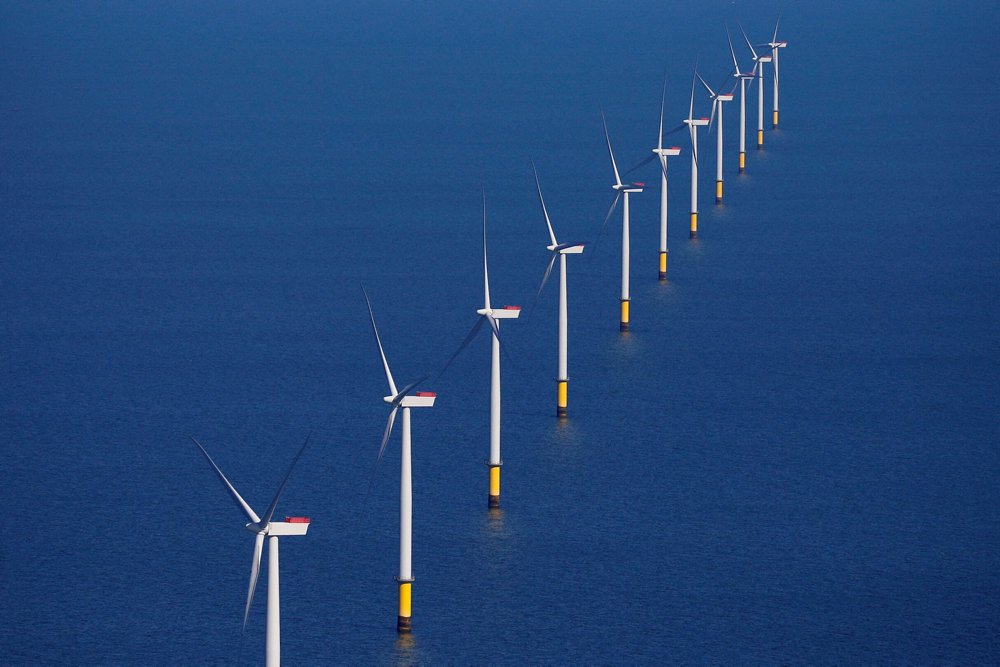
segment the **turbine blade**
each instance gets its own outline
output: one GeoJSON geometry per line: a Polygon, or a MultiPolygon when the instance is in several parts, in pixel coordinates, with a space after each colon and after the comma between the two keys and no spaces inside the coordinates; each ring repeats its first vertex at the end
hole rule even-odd
{"type": "Polygon", "coordinates": [[[532,160],[532,165],[539,197],[552,245],[556,245],[557,242],[544,201],[540,187],[537,171],[532,160]]]}
{"type": "Polygon", "coordinates": [[[710,121],[708,125],[708,133],[710,133],[712,126],[714,122],[714,118],[717,109],[720,104],[717,97],[713,99],[710,117],[710,121]]]}
{"type": "Polygon", "coordinates": [[[727,39],[733,60],[735,69],[737,73],[740,73],[740,70],[732,43],[730,33],[728,29],[728,25],[726,25],[726,29],[727,39]]]}
{"type": "Polygon", "coordinates": [[[194,437],[189,435],[190,438],[202,452],[231,496],[250,521],[254,523],[259,523],[260,519],[246,502],[240,495],[214,462],[205,449],[194,437]]]}
{"type": "Polygon", "coordinates": [[[536,295],[528,312],[529,319],[539,299],[541,293],[549,278],[557,258],[559,254],[557,250],[553,250],[551,253],[551,257],[539,287],[536,293],[536,295]]]}
{"type": "Polygon", "coordinates": [[[435,381],[441,376],[454,360],[469,344],[475,337],[482,326],[484,321],[484,317],[480,316],[468,334],[435,377],[435,381]]]}
{"type": "Polygon", "coordinates": [[[723,91],[725,87],[730,81],[733,77],[733,73],[729,72],[726,76],[725,80],[718,86],[719,94],[723,94],[722,90],[723,91]]]}
{"type": "Polygon", "coordinates": [[[486,208],[485,191],[483,188],[483,252],[484,274],[484,308],[490,309],[490,299],[488,273],[488,271],[486,237],[486,208]]]}
{"type": "Polygon", "coordinates": [[[781,15],[780,11],[779,14],[778,19],[777,19],[772,39],[772,43],[776,43],[777,42],[776,38],[778,29],[778,25],[780,21],[781,15]]]}
{"type": "Polygon", "coordinates": [[[602,235],[605,227],[607,223],[614,211],[621,196],[621,191],[617,191],[616,196],[600,228],[599,232],[592,245],[594,246],[594,250],[596,253],[596,246],[602,235]]]}
{"type": "Polygon", "coordinates": [[[739,26],[742,34],[747,44],[751,51],[753,59],[755,62],[758,60],[758,56],[746,34],[744,30],[740,24],[739,26]]]}
{"type": "Polygon", "coordinates": [[[368,308],[372,327],[379,349],[390,391],[393,396],[397,393],[396,387],[392,377],[380,339],[375,322],[369,298],[362,283],[361,287],[363,291],[368,308]]]}
{"type": "Polygon", "coordinates": [[[383,456],[392,431],[396,414],[398,409],[398,405],[393,407],[389,414],[386,425],[377,455],[369,485],[368,492],[370,493],[376,470],[383,456]]]}
{"type": "Polygon", "coordinates": [[[405,386],[397,395],[393,397],[393,403],[398,405],[405,396],[409,394],[411,390],[424,381],[430,376],[427,374],[405,386]]]}
{"type": "Polygon", "coordinates": [[[695,86],[696,81],[695,77],[697,74],[696,70],[694,70],[692,80],[691,93],[689,105],[689,112],[687,120],[690,121],[693,119],[693,105],[695,86]]]}
{"type": "Polygon", "coordinates": [[[611,159],[616,180],[616,185],[622,185],[613,154],[606,124],[606,120],[603,113],[603,108],[601,112],[604,129],[611,159]]]}
{"type": "MultiPolygon", "coordinates": [[[[654,153],[648,157],[644,159],[626,171],[624,175],[627,175],[651,162],[658,155],[654,153]]],[[[662,130],[661,135],[660,145],[662,148],[662,130]]],[[[555,245],[555,243],[552,244],[555,245]]]]}
{"type": "Polygon", "coordinates": [[[311,432],[308,433],[303,445],[291,463],[267,511],[262,519],[262,524],[266,524],[270,522],[276,507],[277,502],[290,475],[309,442],[311,436],[311,432]]]}
{"type": "Polygon", "coordinates": [[[495,336],[498,342],[500,349],[510,362],[513,363],[514,361],[507,349],[507,347],[500,335],[498,324],[495,319],[490,315],[486,315],[485,318],[489,323],[491,327],[493,335],[495,336]]]}
{"type": "Polygon", "coordinates": [[[662,150],[663,125],[663,121],[665,97],[666,74],[665,72],[661,96],[661,104],[659,125],[658,144],[657,148],[662,150]]]}
{"type": "Polygon", "coordinates": [[[682,122],[676,126],[669,131],[664,134],[668,135],[673,134],[683,129],[684,129],[687,124],[688,123],[682,122]]]}
{"type": "Polygon", "coordinates": [[[700,82],[701,82],[708,92],[710,96],[715,96],[716,94],[699,73],[695,72],[695,75],[700,82]]]}
{"type": "Polygon", "coordinates": [[[691,145],[692,145],[692,153],[696,169],[698,165],[698,155],[696,139],[695,137],[697,130],[696,126],[692,125],[689,125],[691,145]]]}
{"type": "Polygon", "coordinates": [[[666,162],[666,156],[661,156],[660,160],[661,172],[664,178],[667,179],[666,162]]]}
{"type": "Polygon", "coordinates": [[[249,612],[254,595],[259,574],[262,551],[265,533],[259,531],[255,537],[255,541],[251,569],[247,598],[243,623],[241,630],[241,636],[243,635],[247,623],[249,612]]]}

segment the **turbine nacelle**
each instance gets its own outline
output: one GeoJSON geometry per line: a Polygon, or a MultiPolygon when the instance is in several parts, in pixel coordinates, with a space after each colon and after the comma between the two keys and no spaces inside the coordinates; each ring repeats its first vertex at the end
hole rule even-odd
{"type": "Polygon", "coordinates": [[[408,394],[399,399],[398,396],[386,396],[382,398],[386,403],[391,404],[395,403],[400,407],[406,408],[427,407],[433,407],[436,397],[436,392],[417,391],[412,394],[408,394]]]}
{"type": "Polygon", "coordinates": [[[491,317],[494,319],[515,319],[519,317],[521,309],[521,306],[505,306],[501,309],[479,309],[476,311],[478,315],[491,317]]]}
{"type": "Polygon", "coordinates": [[[718,94],[715,99],[719,102],[728,102],[734,99],[734,94],[718,94]]]}
{"type": "Polygon", "coordinates": [[[762,55],[757,57],[757,62],[764,63],[768,63],[772,62],[772,56],[768,55],[762,55]]]}
{"type": "Polygon", "coordinates": [[[631,183],[629,184],[619,184],[611,186],[617,191],[627,193],[635,193],[642,192],[644,187],[644,183],[631,183]]]}
{"type": "Polygon", "coordinates": [[[681,147],[670,147],[666,148],[660,148],[652,149],[652,152],[657,155],[662,157],[675,156],[679,155],[681,151],[681,147]]]}
{"type": "Polygon", "coordinates": [[[698,119],[684,119],[683,122],[690,125],[695,126],[707,126],[711,120],[708,118],[700,118],[698,119]]]}
{"type": "Polygon", "coordinates": [[[310,524],[310,519],[305,517],[287,517],[282,521],[275,521],[266,523],[262,526],[256,523],[250,523],[246,524],[247,530],[254,533],[261,533],[272,536],[297,536],[306,534],[310,524]]]}
{"type": "Polygon", "coordinates": [[[585,244],[581,243],[577,244],[571,244],[551,245],[547,246],[547,250],[554,253],[563,254],[579,254],[583,252],[585,244]]]}

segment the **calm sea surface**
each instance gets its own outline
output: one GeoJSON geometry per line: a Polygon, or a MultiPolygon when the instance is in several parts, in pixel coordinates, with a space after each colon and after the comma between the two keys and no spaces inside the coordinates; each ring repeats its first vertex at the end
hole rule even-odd
{"type": "MultiPolygon", "coordinates": [[[[594,240],[614,193],[600,115],[603,108],[620,168],[639,162],[654,145],[665,71],[667,128],[686,118],[693,64],[715,86],[731,67],[723,22],[729,22],[742,66],[752,67],[737,21],[756,43],[769,41],[779,9],[773,2],[633,3],[513,2],[495,10],[450,0],[428,7],[378,0],[371,3],[11,2],[0,5],[0,348],[4,603],[0,608],[0,644],[9,663],[227,664],[263,662],[266,584],[262,576],[242,646],[240,632],[253,539],[188,435],[198,437],[253,508],[264,510],[301,441],[313,434],[276,513],[312,517],[308,536],[281,540],[283,656],[291,664],[376,663],[992,663],[1000,659],[1000,185],[995,16],[987,2],[785,3],[780,25],[781,125],[755,150],[756,88],[748,105],[748,169],[737,175],[738,104],[725,105],[725,204],[714,205],[715,138],[700,134],[700,239],[688,240],[690,156],[686,130],[667,137],[684,151],[670,162],[669,281],[657,283],[659,178],[654,165],[634,174],[648,189],[632,198],[632,332],[619,334],[620,212],[582,256],[570,256],[569,420],[556,421],[556,275],[527,316],[549,257],[529,160],[534,159],[559,240],[594,240]],[[486,192],[492,303],[524,305],[522,319],[504,323],[502,511],[486,512],[490,342],[482,334],[433,385],[437,405],[413,412],[414,543],[413,634],[401,639],[395,631],[398,542],[398,434],[365,497],[387,411],[384,378],[359,284],[366,284],[397,384],[438,371],[473,325],[481,302],[482,190],[486,192]]],[[[694,114],[708,116],[709,98],[697,89],[694,114]]]]}

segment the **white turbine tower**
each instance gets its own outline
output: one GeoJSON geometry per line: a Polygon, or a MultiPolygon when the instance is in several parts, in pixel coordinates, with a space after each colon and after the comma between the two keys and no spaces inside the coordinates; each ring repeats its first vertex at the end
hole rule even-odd
{"type": "Polygon", "coordinates": [[[476,311],[480,317],[468,335],[441,371],[442,374],[449,364],[469,343],[477,334],[484,322],[489,322],[492,333],[490,412],[490,458],[487,462],[490,472],[488,508],[500,508],[500,468],[502,464],[500,456],[500,423],[501,411],[500,340],[498,319],[517,319],[522,309],[518,306],[507,306],[497,309],[492,307],[490,298],[486,244],[486,214],[484,193],[483,200],[483,264],[484,286],[484,307],[476,311]]]}
{"type": "Polygon", "coordinates": [[[758,115],[757,138],[757,147],[759,151],[763,148],[763,69],[762,65],[771,62],[771,55],[757,54],[742,28],[742,26],[739,27],[752,54],[752,57],[755,62],[755,70],[757,74],[758,94],[758,115]]]}
{"type": "Polygon", "coordinates": [[[771,42],[767,44],[771,49],[772,59],[774,71],[773,84],[773,114],[772,125],[775,130],[778,126],[778,116],[779,108],[778,104],[779,92],[778,49],[787,47],[787,42],[777,40],[778,25],[780,21],[780,13],[775,27],[771,42]]]}
{"type": "Polygon", "coordinates": [[[408,633],[411,629],[411,591],[413,578],[411,554],[412,538],[412,497],[410,407],[432,407],[437,394],[430,392],[416,392],[410,396],[410,391],[427,377],[421,378],[398,391],[392,377],[379,336],[368,296],[365,291],[365,297],[373,330],[378,346],[390,393],[382,399],[392,407],[386,425],[376,461],[376,468],[383,455],[394,424],[397,411],[402,410],[401,462],[400,475],[400,549],[398,583],[398,606],[397,629],[399,633],[408,633]]]}
{"type": "Polygon", "coordinates": [[[723,195],[723,103],[732,101],[733,97],[732,92],[728,93],[716,92],[710,87],[700,75],[696,73],[696,75],[708,92],[712,103],[709,126],[709,133],[711,124],[714,120],[717,109],[718,111],[717,142],[716,187],[716,204],[721,204],[723,195]]]}
{"type": "Polygon", "coordinates": [[[727,36],[734,64],[734,72],[733,76],[739,80],[740,90],[740,110],[739,153],[739,173],[744,173],[746,161],[746,144],[745,140],[746,128],[746,86],[748,82],[752,84],[756,74],[757,66],[756,61],[753,69],[749,72],[742,72],[737,61],[727,26],[726,28],[727,36]]]}
{"type": "Polygon", "coordinates": [[[697,192],[698,170],[697,127],[709,125],[710,118],[693,119],[693,107],[696,71],[692,77],[692,83],[688,117],[682,121],[688,126],[692,149],[691,174],[691,196],[690,239],[697,239],[697,221],[698,207],[697,192]]]}
{"type": "Polygon", "coordinates": [[[624,193],[622,235],[622,263],[620,332],[625,332],[629,331],[629,264],[630,260],[629,237],[629,194],[642,192],[644,184],[640,183],[623,184],[618,171],[611,146],[604,115],[602,110],[602,119],[616,182],[612,187],[617,193],[614,201],[605,219],[604,225],[612,214],[620,198],[624,193]]]}
{"type": "Polygon", "coordinates": [[[568,397],[568,366],[567,357],[568,335],[567,280],[567,254],[581,254],[584,249],[584,243],[558,243],[552,227],[542,195],[536,169],[532,164],[541,205],[551,243],[547,248],[552,254],[538,291],[539,295],[549,277],[556,259],[558,256],[560,264],[558,319],[558,365],[557,388],[557,417],[563,418],[567,417],[568,397]]]}
{"type": "MultiPolygon", "coordinates": [[[[647,164],[658,156],[661,168],[660,221],[659,269],[659,281],[666,281],[668,248],[667,243],[668,191],[667,166],[667,157],[679,155],[681,149],[677,147],[663,148],[663,122],[665,95],[666,78],[665,76],[661,98],[661,105],[657,148],[652,149],[653,155],[648,157],[625,173],[629,173],[647,164]]],[[[682,124],[670,132],[671,133],[683,127],[682,124]]]]}
{"type": "Polygon", "coordinates": [[[272,501],[263,517],[258,516],[235,489],[203,447],[193,436],[189,436],[204,455],[228,492],[249,520],[245,527],[256,535],[243,625],[245,629],[259,574],[264,538],[268,536],[268,578],[265,652],[267,667],[277,667],[280,663],[280,613],[278,536],[306,535],[311,520],[304,517],[287,517],[282,521],[271,521],[277,502],[291,473],[309,441],[308,437],[289,467],[272,501]]]}

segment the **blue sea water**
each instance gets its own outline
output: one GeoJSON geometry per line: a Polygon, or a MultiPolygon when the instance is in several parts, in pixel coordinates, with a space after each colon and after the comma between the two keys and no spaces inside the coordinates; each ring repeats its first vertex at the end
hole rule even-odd
{"type": "MultiPolygon", "coordinates": [[[[1000,246],[997,135],[990,116],[1000,108],[992,7],[972,2],[724,3],[509,3],[497,8],[447,1],[425,6],[380,0],[364,4],[229,2],[13,2],[0,5],[0,217],[0,305],[2,504],[8,521],[0,547],[8,600],[0,610],[0,642],[10,663],[133,664],[256,663],[263,661],[266,579],[262,576],[242,647],[239,634],[253,539],[188,435],[198,437],[254,509],[266,507],[299,444],[313,437],[282,496],[277,513],[312,517],[309,535],[281,541],[283,655],[290,664],[383,663],[995,663],[1000,655],[1000,246]],[[780,8],[781,124],[756,152],[750,131],[747,174],[736,174],[736,104],[726,106],[726,203],[713,204],[714,142],[702,134],[699,240],[687,239],[690,172],[686,134],[670,135],[685,153],[671,161],[670,280],[657,283],[658,179],[655,168],[640,172],[648,190],[632,198],[632,332],[618,333],[619,216],[581,256],[570,256],[570,418],[555,420],[556,292],[553,280],[527,315],[549,256],[529,160],[534,159],[559,240],[594,239],[614,192],[600,115],[603,108],[619,166],[635,164],[654,146],[664,71],[668,127],[686,117],[692,64],[714,85],[730,67],[723,22],[741,22],[755,43],[768,41],[780,8]],[[439,394],[434,409],[413,411],[415,632],[403,638],[395,632],[399,445],[395,436],[364,501],[386,415],[385,382],[359,284],[369,291],[393,374],[400,385],[440,369],[471,327],[481,304],[481,196],[485,189],[493,303],[523,304],[522,320],[503,324],[503,510],[487,513],[489,343],[481,335],[429,389],[439,394]]],[[[695,114],[708,115],[708,100],[698,91],[695,114]]]]}

